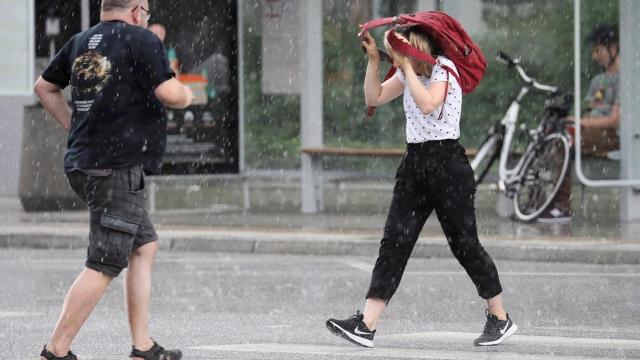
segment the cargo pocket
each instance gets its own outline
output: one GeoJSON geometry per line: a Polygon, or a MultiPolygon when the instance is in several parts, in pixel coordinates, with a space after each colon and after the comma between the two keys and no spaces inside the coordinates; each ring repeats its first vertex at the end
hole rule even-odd
{"type": "Polygon", "coordinates": [[[142,167],[136,166],[127,169],[127,173],[129,186],[129,192],[134,195],[139,194],[144,194],[146,191],[145,177],[143,172],[142,167]]]}
{"type": "Polygon", "coordinates": [[[128,264],[128,259],[132,249],[135,237],[138,231],[139,225],[125,219],[107,214],[102,214],[100,218],[100,228],[98,236],[90,244],[89,258],[96,262],[121,268],[126,268],[128,264]]]}

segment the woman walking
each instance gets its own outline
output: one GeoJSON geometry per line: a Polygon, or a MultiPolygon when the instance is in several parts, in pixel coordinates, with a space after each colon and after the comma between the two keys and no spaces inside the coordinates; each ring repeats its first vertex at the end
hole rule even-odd
{"type": "Polygon", "coordinates": [[[364,85],[366,104],[370,106],[380,106],[403,94],[406,119],[406,132],[407,150],[397,171],[392,200],[366,300],[364,311],[345,319],[328,319],[326,325],[330,331],[362,346],[373,347],[373,340],[379,319],[398,287],[406,265],[419,234],[431,212],[435,210],[452,252],[474,283],[480,296],[487,301],[486,322],[482,335],[475,340],[474,345],[481,346],[499,344],[516,332],[517,328],[503,307],[501,294],[502,290],[496,266],[478,240],[474,207],[475,185],[474,176],[463,147],[459,144],[462,91],[455,76],[450,76],[447,69],[457,72],[454,63],[440,54],[433,40],[417,26],[400,29],[393,36],[436,58],[437,65],[411,59],[393,50],[386,40],[385,44],[398,70],[394,76],[381,84],[378,76],[380,59],[374,38],[366,31],[362,44],[366,49],[368,61],[364,85]]]}

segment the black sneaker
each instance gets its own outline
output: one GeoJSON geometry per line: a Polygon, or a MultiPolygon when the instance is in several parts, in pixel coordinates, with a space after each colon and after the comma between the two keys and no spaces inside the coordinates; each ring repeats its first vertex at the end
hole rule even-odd
{"type": "Polygon", "coordinates": [[[166,350],[154,341],[154,345],[148,350],[143,352],[132,347],[130,358],[136,357],[141,358],[147,360],[179,360],[182,358],[182,354],[180,350],[176,349],[166,350]]]}
{"type": "Polygon", "coordinates": [[[483,334],[474,341],[474,346],[485,346],[498,345],[511,336],[518,331],[518,328],[513,322],[507,313],[507,320],[499,320],[495,315],[491,314],[490,315],[487,309],[485,312],[487,319],[484,329],[483,334]]]}
{"type": "Polygon", "coordinates": [[[371,348],[374,346],[373,339],[376,331],[370,331],[363,321],[363,315],[358,310],[356,314],[344,320],[335,319],[331,318],[326,321],[326,325],[329,330],[336,335],[338,335],[354,343],[362,346],[371,348]]]}
{"type": "Polygon", "coordinates": [[[537,219],[538,222],[543,223],[561,223],[570,222],[572,219],[572,215],[571,211],[562,209],[554,207],[543,212],[537,219]]]}
{"type": "Polygon", "coordinates": [[[52,353],[47,350],[46,345],[45,345],[40,355],[42,357],[43,357],[48,360],[77,360],[77,357],[70,351],[63,357],[58,357],[56,356],[52,353]]]}

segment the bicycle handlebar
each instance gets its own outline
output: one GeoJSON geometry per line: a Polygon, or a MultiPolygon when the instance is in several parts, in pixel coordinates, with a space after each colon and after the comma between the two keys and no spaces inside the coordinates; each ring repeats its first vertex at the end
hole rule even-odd
{"type": "Polygon", "coordinates": [[[499,51],[496,57],[497,60],[503,63],[504,63],[510,67],[511,67],[518,63],[517,62],[513,60],[510,56],[505,53],[501,51],[499,51]]]}
{"type": "Polygon", "coordinates": [[[539,83],[537,80],[527,75],[526,73],[520,64],[520,59],[514,59],[505,53],[501,51],[499,51],[496,57],[497,60],[505,64],[509,67],[515,67],[515,68],[522,79],[528,84],[539,90],[552,93],[556,93],[560,90],[558,87],[539,83]]]}

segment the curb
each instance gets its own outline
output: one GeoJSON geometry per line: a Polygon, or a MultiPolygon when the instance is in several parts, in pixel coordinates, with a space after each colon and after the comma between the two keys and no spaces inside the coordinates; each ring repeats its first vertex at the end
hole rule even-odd
{"type": "MultiPolygon", "coordinates": [[[[374,236],[341,234],[221,230],[166,230],[158,230],[160,249],[166,251],[224,252],[235,253],[264,254],[361,256],[376,257],[378,252],[379,238],[374,236]]],[[[596,264],[640,264],[640,244],[587,240],[556,241],[540,240],[508,240],[488,239],[483,241],[484,246],[494,259],[513,261],[558,262],[596,264]]],[[[35,228],[0,229],[0,248],[53,249],[85,249],[88,242],[88,228],[69,228],[35,228]]],[[[412,256],[424,258],[451,258],[452,255],[445,239],[436,237],[422,237],[414,248],[412,256]]]]}

